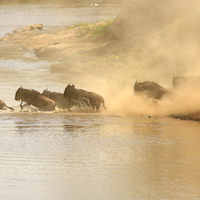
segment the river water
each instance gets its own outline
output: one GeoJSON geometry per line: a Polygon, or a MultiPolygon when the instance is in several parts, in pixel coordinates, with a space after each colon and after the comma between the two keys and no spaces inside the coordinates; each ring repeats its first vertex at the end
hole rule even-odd
{"type": "MultiPolygon", "coordinates": [[[[45,199],[52,200],[56,199],[85,200],[105,200],[178,199],[200,199],[200,169],[200,124],[196,122],[176,120],[171,118],[161,117],[136,116],[109,112],[109,99],[107,99],[107,110],[100,113],[79,113],[75,111],[71,113],[59,110],[52,112],[39,112],[33,108],[27,112],[19,112],[19,102],[14,100],[15,92],[20,86],[35,89],[41,92],[48,87],[51,91],[63,92],[69,81],[63,74],[50,74],[50,63],[38,60],[35,56],[18,47],[0,44],[0,77],[1,83],[0,87],[1,95],[0,99],[16,109],[12,112],[7,110],[0,113],[0,199],[45,199]]],[[[0,36],[17,28],[40,22],[48,29],[84,21],[92,22],[97,20],[116,17],[121,5],[107,4],[92,9],[86,5],[67,6],[63,5],[8,4],[0,5],[0,36]]],[[[98,83],[95,79],[84,79],[79,79],[78,85],[89,86],[91,82],[98,83]]],[[[76,81],[76,76],[71,79],[76,81]]]]}

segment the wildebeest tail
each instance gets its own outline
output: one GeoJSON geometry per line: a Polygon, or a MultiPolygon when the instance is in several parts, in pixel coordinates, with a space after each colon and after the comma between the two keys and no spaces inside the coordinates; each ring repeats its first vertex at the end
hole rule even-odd
{"type": "Polygon", "coordinates": [[[13,108],[6,105],[4,105],[5,107],[13,111],[15,110],[13,108]]]}

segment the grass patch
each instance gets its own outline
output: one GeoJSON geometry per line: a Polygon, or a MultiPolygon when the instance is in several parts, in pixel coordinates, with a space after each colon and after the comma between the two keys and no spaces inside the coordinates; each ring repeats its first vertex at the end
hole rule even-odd
{"type": "Polygon", "coordinates": [[[105,34],[106,30],[113,21],[113,19],[109,19],[105,21],[101,21],[94,23],[80,23],[77,25],[79,28],[77,32],[77,37],[85,37],[91,39],[97,39],[99,37],[103,36],[105,34]]]}

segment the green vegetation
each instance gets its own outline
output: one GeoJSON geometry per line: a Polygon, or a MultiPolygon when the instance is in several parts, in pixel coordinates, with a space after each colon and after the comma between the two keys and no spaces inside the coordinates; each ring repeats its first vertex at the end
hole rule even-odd
{"type": "Polygon", "coordinates": [[[101,21],[94,23],[80,23],[77,25],[79,28],[77,32],[77,37],[86,37],[90,39],[97,39],[99,37],[104,35],[106,30],[113,21],[113,19],[109,19],[105,21],[101,21]]]}

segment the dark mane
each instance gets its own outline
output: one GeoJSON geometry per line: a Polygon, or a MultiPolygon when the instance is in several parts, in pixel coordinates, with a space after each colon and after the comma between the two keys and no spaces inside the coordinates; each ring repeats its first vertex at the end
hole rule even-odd
{"type": "Polygon", "coordinates": [[[42,92],[42,95],[47,97],[53,100],[57,103],[58,107],[64,109],[68,108],[68,101],[64,96],[62,93],[52,92],[50,90],[46,89],[42,92]]]}

